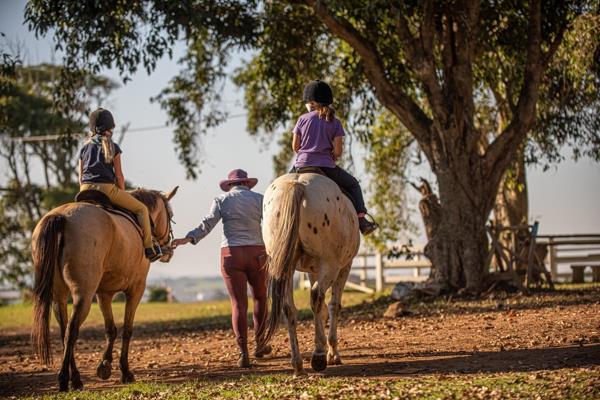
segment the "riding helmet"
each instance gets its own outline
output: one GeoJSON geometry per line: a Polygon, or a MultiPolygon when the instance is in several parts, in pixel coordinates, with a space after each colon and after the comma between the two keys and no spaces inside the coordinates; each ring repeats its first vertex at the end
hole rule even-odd
{"type": "Polygon", "coordinates": [[[89,122],[89,126],[93,133],[97,134],[101,134],[104,132],[115,128],[114,119],[110,111],[102,108],[99,108],[90,114],[89,122]]]}
{"type": "Polygon", "coordinates": [[[333,95],[332,90],[328,84],[320,80],[313,80],[306,85],[304,89],[303,96],[303,101],[308,102],[313,101],[321,104],[328,105],[333,104],[333,95]]]}

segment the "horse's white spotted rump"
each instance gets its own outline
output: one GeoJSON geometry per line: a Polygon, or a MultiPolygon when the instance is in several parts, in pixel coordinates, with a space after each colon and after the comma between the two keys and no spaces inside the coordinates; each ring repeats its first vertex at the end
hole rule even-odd
{"type": "Polygon", "coordinates": [[[315,348],[311,362],[313,369],[319,371],[325,369],[327,364],[341,364],[337,348],[337,318],[341,302],[341,295],[354,257],[358,251],[360,240],[357,215],[351,202],[329,178],[316,174],[304,174],[287,174],[276,179],[269,187],[264,195],[263,237],[269,259],[270,296],[272,301],[272,308],[269,326],[261,340],[265,343],[272,337],[282,311],[287,316],[293,365],[296,376],[304,373],[296,336],[296,312],[292,295],[293,271],[297,270],[309,273],[311,284],[311,307],[315,316],[315,348]],[[327,314],[324,302],[325,292],[332,286],[332,298],[329,305],[330,322],[329,337],[325,338],[324,327],[327,314]],[[327,356],[324,349],[327,341],[328,347],[327,356]]]}

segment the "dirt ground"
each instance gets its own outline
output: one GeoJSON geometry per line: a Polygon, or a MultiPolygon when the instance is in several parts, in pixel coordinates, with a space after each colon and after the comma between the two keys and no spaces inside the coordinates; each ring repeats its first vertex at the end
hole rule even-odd
{"type": "MultiPolygon", "coordinates": [[[[600,373],[600,288],[581,291],[574,290],[557,293],[539,293],[533,296],[497,296],[483,300],[447,300],[430,303],[415,302],[405,305],[413,314],[395,319],[386,319],[381,316],[391,300],[381,299],[373,303],[364,303],[344,312],[338,335],[344,365],[328,367],[323,376],[353,376],[386,379],[401,376],[494,373],[517,371],[545,371],[561,369],[586,369],[600,373]]],[[[254,361],[253,369],[243,371],[236,366],[237,356],[233,334],[226,326],[206,329],[200,321],[178,321],[171,324],[148,324],[135,327],[130,353],[130,365],[138,381],[178,382],[196,378],[222,380],[248,374],[291,373],[286,329],[281,328],[275,338],[273,356],[254,361]]],[[[0,333],[0,396],[37,395],[56,391],[60,351],[58,332],[52,331],[55,363],[49,368],[40,366],[32,354],[28,331],[0,333]]],[[[99,327],[83,329],[77,348],[77,361],[86,390],[120,387],[118,361],[113,362],[113,375],[105,382],[94,375],[104,347],[103,330],[99,327]]],[[[307,371],[312,374],[309,361],[313,340],[313,324],[306,318],[299,329],[299,339],[307,371]]],[[[117,340],[115,359],[120,344],[117,340]]]]}

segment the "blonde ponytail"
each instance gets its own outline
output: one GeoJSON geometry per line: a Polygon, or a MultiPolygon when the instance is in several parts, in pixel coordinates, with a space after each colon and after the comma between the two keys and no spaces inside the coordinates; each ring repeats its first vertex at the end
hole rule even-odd
{"type": "Polygon", "coordinates": [[[105,161],[108,165],[113,163],[115,150],[114,149],[114,144],[110,137],[103,135],[101,137],[102,150],[104,157],[105,161]]]}
{"type": "Polygon", "coordinates": [[[333,119],[335,115],[335,109],[330,105],[326,105],[312,101],[309,103],[312,110],[316,110],[318,113],[319,118],[324,118],[327,122],[331,122],[333,119]]]}
{"type": "MultiPolygon", "coordinates": [[[[114,155],[115,151],[114,148],[114,144],[111,138],[107,136],[103,135],[98,135],[100,138],[100,143],[102,147],[102,155],[103,153],[105,163],[112,164],[114,160],[114,155]]],[[[91,132],[91,136],[86,140],[84,144],[91,143],[94,136],[94,132],[91,132]]]]}

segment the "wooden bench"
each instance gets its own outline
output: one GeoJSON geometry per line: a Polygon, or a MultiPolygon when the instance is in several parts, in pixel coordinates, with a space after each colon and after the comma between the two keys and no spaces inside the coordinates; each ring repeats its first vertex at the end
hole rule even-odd
{"type": "Polygon", "coordinates": [[[572,283],[583,283],[584,281],[584,271],[587,266],[588,265],[571,265],[570,267],[572,270],[572,283]]]}

